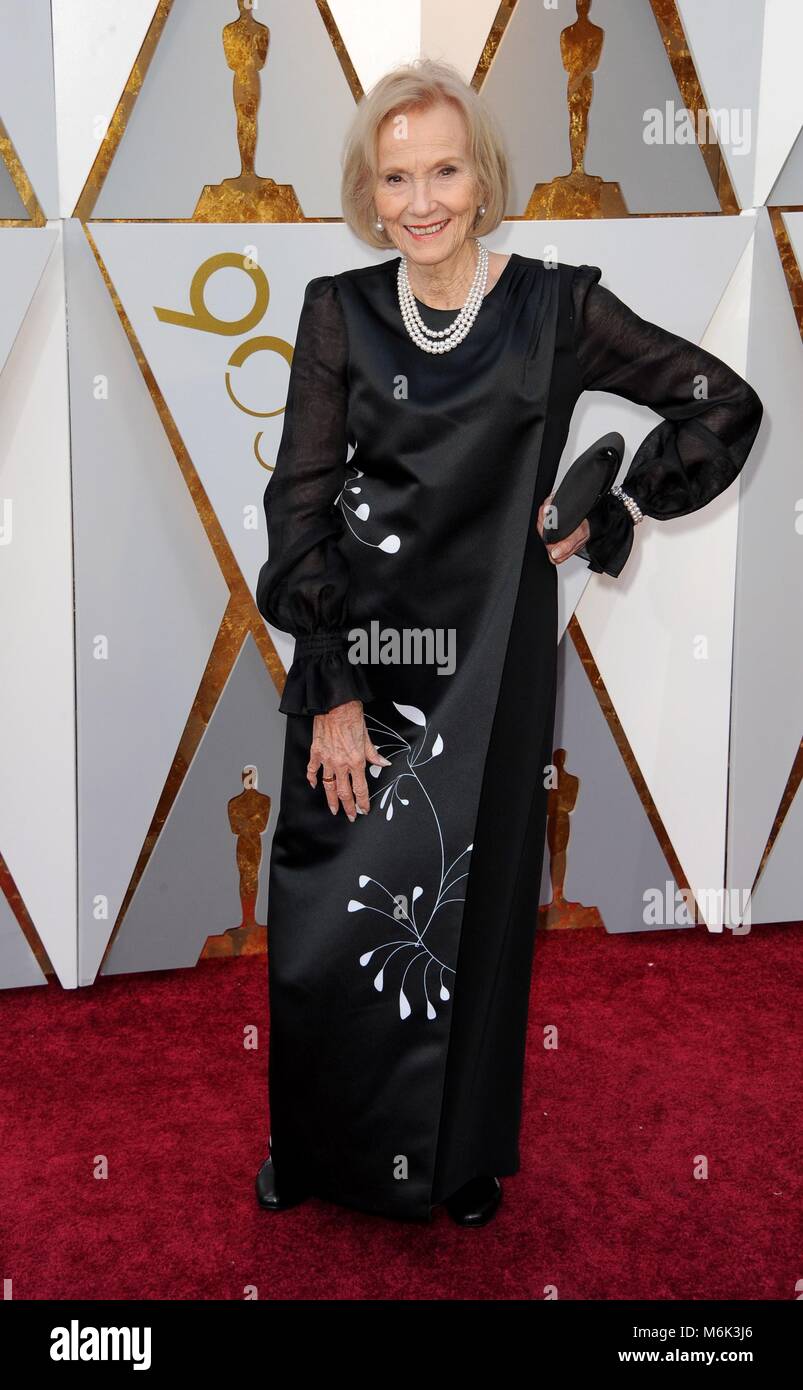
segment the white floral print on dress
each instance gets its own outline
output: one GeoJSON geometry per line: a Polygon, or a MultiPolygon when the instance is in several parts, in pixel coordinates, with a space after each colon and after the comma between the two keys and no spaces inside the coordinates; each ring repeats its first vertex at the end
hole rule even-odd
{"type": "Polygon", "coordinates": [[[356,539],[362,543],[390,554],[398,553],[401,543],[399,536],[395,534],[389,534],[379,541],[371,541],[358,534],[351,522],[351,517],[360,522],[368,521],[371,512],[370,504],[363,499],[355,508],[345,500],[344,493],[356,496],[362,496],[362,484],[357,481],[365,477],[365,473],[350,461],[349,466],[352,470],[352,476],[346,481],[335,499],[335,505],[339,505],[347,526],[356,539]]]}
{"type": "Polygon", "coordinates": [[[440,733],[431,741],[426,717],[418,707],[394,702],[394,708],[409,722],[424,730],[417,741],[411,741],[369,712],[364,713],[366,726],[379,751],[392,760],[403,760],[403,770],[370,765],[369,772],[375,779],[388,773],[389,783],[370,795],[379,798],[379,807],[391,821],[396,803],[401,808],[409,807],[411,798],[401,795],[401,787],[422,793],[433,820],[433,832],[437,837],[440,853],[440,879],[431,911],[425,923],[417,921],[416,906],[425,891],[421,884],[414,885],[410,894],[394,892],[385,884],[367,874],[359,874],[360,889],[371,886],[373,896],[379,899],[379,906],[353,897],[348,902],[348,912],[371,911],[385,917],[406,934],[401,937],[381,942],[358,957],[360,965],[366,968],[377,955],[381,965],[373,980],[376,991],[384,992],[386,971],[393,960],[402,968],[398,999],[399,1013],[402,1021],[410,1016],[412,1009],[406,988],[408,975],[412,969],[419,973],[428,1020],[436,1019],[437,1011],[427,983],[430,970],[434,969],[438,1000],[445,1004],[452,996],[446,977],[455,975],[454,966],[439,958],[432,950],[426,938],[436,916],[448,903],[465,902],[465,896],[451,896],[455,885],[467,878],[471,843],[447,865],[443,834],[439,816],[420,774],[420,769],[444,752],[444,744],[440,733]]]}

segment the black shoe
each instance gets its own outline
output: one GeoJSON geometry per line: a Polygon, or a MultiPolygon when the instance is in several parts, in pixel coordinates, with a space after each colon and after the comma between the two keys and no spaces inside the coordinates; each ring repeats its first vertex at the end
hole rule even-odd
{"type": "Polygon", "coordinates": [[[502,1198],[502,1188],[498,1178],[489,1176],[480,1176],[471,1180],[445,1201],[444,1205],[454,1221],[461,1225],[473,1227],[483,1226],[493,1218],[502,1198]]]}
{"type": "Polygon", "coordinates": [[[268,1157],[263,1163],[256,1178],[256,1192],[259,1203],[263,1208],[273,1211],[286,1210],[303,1202],[311,1194],[299,1187],[294,1188],[288,1184],[282,1183],[280,1195],[272,1159],[268,1157]]]}

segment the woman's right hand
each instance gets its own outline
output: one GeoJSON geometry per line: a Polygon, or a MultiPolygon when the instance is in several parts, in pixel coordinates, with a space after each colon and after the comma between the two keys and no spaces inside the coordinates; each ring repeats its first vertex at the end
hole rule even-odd
{"type": "Polygon", "coordinates": [[[569,558],[585,545],[590,536],[590,526],[588,520],[584,519],[576,529],[561,542],[551,543],[546,542],[544,535],[544,525],[545,513],[551,502],[554,494],[550,494],[544,501],[539,509],[536,525],[539,535],[544,539],[548,555],[553,564],[559,564],[569,558]]]}
{"type": "Polygon", "coordinates": [[[390,761],[378,752],[368,734],[365,724],[362,701],[352,700],[314,717],[313,735],[306,778],[312,787],[316,787],[318,770],[322,768],[322,781],[330,811],[336,815],[341,803],[350,821],[354,821],[358,813],[367,814],[371,807],[365,772],[365,762],[390,767],[390,761]]]}

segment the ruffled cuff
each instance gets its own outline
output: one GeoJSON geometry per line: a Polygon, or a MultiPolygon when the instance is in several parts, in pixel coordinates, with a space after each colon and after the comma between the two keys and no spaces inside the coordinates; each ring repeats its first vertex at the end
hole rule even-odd
{"type": "MultiPolygon", "coordinates": [[[[587,517],[590,529],[590,538],[577,553],[589,562],[589,568],[595,572],[608,574],[617,578],[631,553],[635,526],[628,510],[619,499],[607,490],[594,504],[587,517]]],[[[627,485],[623,484],[626,491],[631,492],[627,485]]]]}
{"type": "Polygon", "coordinates": [[[360,700],[365,704],[374,698],[364,667],[348,659],[347,631],[311,634],[297,637],[293,661],[288,672],[279,708],[281,713],[306,715],[324,713],[339,705],[351,700],[360,700]]]}

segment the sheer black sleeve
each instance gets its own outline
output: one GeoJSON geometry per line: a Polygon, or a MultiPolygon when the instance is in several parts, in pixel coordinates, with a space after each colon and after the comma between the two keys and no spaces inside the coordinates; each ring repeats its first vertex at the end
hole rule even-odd
{"type": "Polygon", "coordinates": [[[257,578],[256,607],[270,623],[296,637],[294,659],[287,676],[279,708],[285,714],[319,714],[351,699],[370,700],[373,696],[363,667],[348,660],[349,571],[337,542],[343,523],[335,503],[345,483],[347,451],[347,333],[334,277],[321,275],[307,283],[290,371],[283,429],[275,467],[264,494],[269,554],[257,578]]]}
{"type": "MultiPolygon", "coordinates": [[[[756,438],[764,408],[755,390],[724,362],[697,345],[641,317],[599,283],[601,268],[583,264],[574,269],[571,292],[575,351],[582,388],[612,392],[649,407],[665,418],[642,441],[621,484],[645,515],[658,519],[674,518],[698,510],[724,491],[737,477],[756,438]]],[[[618,576],[632,549],[634,525],[628,509],[609,491],[597,501],[588,516],[590,536],[581,554],[592,570],[618,576]]]]}

